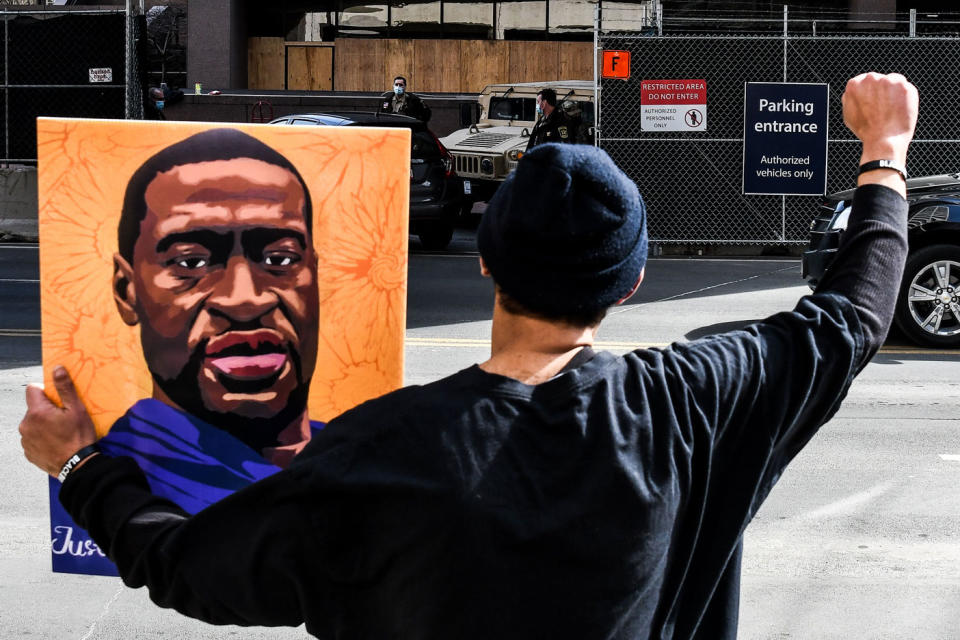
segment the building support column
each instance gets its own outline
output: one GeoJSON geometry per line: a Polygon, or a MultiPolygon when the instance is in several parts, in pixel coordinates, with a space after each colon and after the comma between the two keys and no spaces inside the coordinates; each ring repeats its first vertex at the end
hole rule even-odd
{"type": "Polygon", "coordinates": [[[241,89],[247,87],[247,30],[243,0],[188,0],[187,84],[185,90],[192,91],[196,82],[202,83],[204,92],[214,89],[241,89]]]}

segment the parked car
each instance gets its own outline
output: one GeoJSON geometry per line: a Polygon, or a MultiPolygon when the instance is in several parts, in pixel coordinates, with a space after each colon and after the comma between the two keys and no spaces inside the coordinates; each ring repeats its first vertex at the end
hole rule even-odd
{"type": "Polygon", "coordinates": [[[457,130],[440,140],[455,158],[455,169],[463,181],[465,211],[469,211],[473,202],[487,201],[507,176],[514,170],[525,151],[532,130],[536,122],[536,95],[542,89],[551,88],[556,91],[559,107],[574,124],[576,141],[592,144],[595,129],[594,86],[592,81],[572,80],[524,83],[498,84],[486,86],[477,98],[480,109],[479,121],[468,128],[457,130]]]}
{"type": "Polygon", "coordinates": [[[425,248],[433,250],[444,249],[452,239],[455,223],[461,207],[463,189],[461,181],[454,169],[453,158],[437,137],[420,121],[414,118],[397,114],[352,112],[298,114],[285,116],[272,120],[270,124],[295,125],[404,127],[412,130],[410,192],[410,232],[416,234],[425,248]]]}
{"type": "MultiPolygon", "coordinates": [[[[920,344],[938,347],[960,347],[960,173],[912,178],[907,181],[909,251],[904,275],[900,286],[895,315],[895,322],[910,339],[920,344]]],[[[841,235],[846,228],[851,209],[853,190],[827,195],[821,203],[818,215],[811,224],[810,244],[802,259],[802,275],[814,289],[832,262],[841,235]]]]}

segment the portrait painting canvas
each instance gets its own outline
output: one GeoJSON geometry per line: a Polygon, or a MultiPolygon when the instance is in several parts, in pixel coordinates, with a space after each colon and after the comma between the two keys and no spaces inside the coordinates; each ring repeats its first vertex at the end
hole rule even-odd
{"type": "MultiPolygon", "coordinates": [[[[55,365],[66,366],[94,420],[104,454],[132,456],[143,470],[152,491],[192,513],[287,466],[329,420],[364,401],[402,385],[407,264],[410,134],[406,129],[121,121],[41,118],[37,121],[43,369],[49,391],[55,365]]],[[[58,502],[59,480],[50,478],[51,548],[54,571],[115,576],[116,568],[86,533],[75,525],[58,502]]]]}

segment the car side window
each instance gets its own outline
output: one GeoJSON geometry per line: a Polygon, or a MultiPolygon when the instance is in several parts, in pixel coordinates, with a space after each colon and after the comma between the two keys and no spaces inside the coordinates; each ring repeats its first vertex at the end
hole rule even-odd
{"type": "Polygon", "coordinates": [[[318,124],[317,121],[312,120],[308,119],[293,119],[289,124],[298,125],[313,125],[318,124]]]}
{"type": "Polygon", "coordinates": [[[431,159],[439,157],[440,151],[436,141],[428,131],[413,131],[412,142],[411,157],[416,158],[431,159]]]}

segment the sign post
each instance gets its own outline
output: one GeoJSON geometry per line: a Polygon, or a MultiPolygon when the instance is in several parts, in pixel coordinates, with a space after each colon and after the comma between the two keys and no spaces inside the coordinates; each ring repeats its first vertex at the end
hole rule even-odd
{"type": "Polygon", "coordinates": [[[762,195],[822,195],[826,192],[829,84],[779,83],[746,83],[744,108],[743,193],[762,195]]]}

